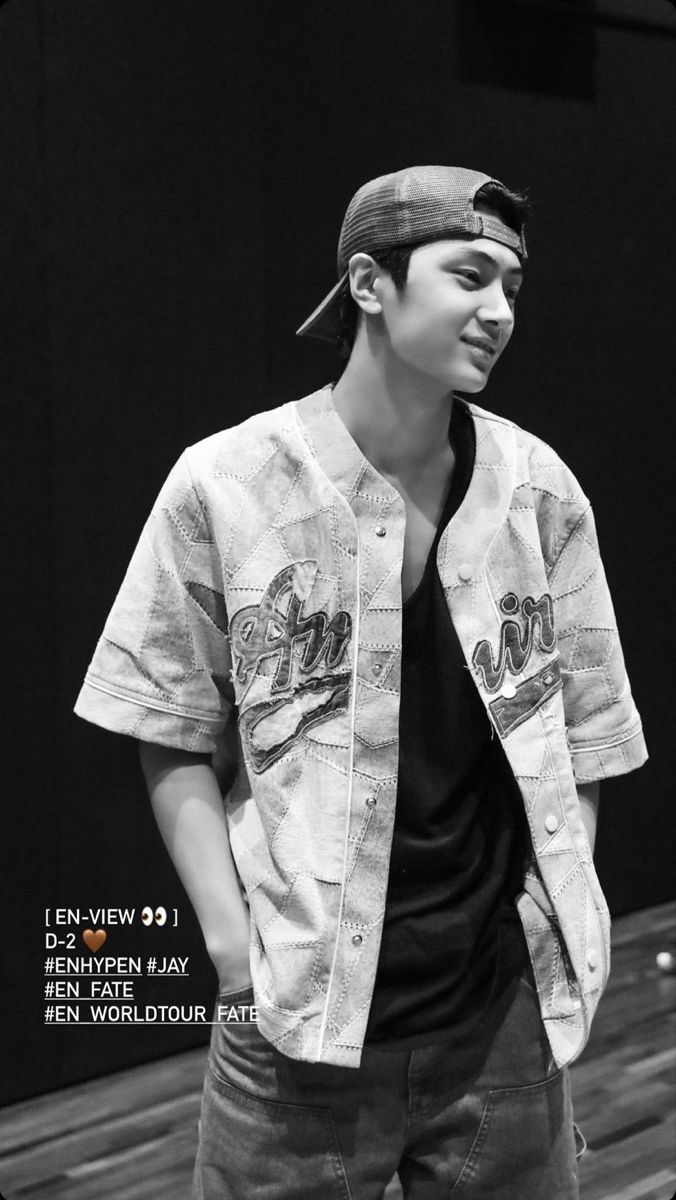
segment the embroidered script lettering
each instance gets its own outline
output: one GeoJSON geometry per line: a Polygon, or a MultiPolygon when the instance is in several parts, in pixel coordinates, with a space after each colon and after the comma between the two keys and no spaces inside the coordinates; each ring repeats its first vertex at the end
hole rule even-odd
{"type": "Polygon", "coordinates": [[[546,653],[554,649],[555,641],[552,600],[549,594],[545,594],[537,601],[528,595],[520,605],[518,598],[513,592],[508,592],[500,602],[500,607],[506,618],[501,625],[499,647],[495,661],[490,641],[486,638],[476,644],[472,658],[473,665],[481,671],[484,685],[489,692],[494,692],[501,686],[508,666],[512,674],[518,674],[524,670],[535,644],[546,653]],[[520,610],[525,622],[525,629],[517,618],[520,610]]]}
{"type": "Polygon", "coordinates": [[[340,609],[330,620],[323,610],[305,615],[304,604],[310,593],[316,574],[316,564],[310,561],[292,564],[278,573],[270,583],[259,605],[248,606],[238,611],[232,619],[230,629],[232,647],[237,657],[236,673],[240,682],[246,682],[250,674],[263,659],[277,656],[278,662],[271,690],[277,692],[287,689],[291,683],[293,654],[296,647],[302,648],[299,665],[302,673],[309,673],[323,661],[328,670],[334,669],[343,657],[351,635],[351,619],[349,613],[340,609]]]}
{"type": "Polygon", "coordinates": [[[330,618],[323,610],[305,612],[317,573],[317,562],[306,560],[286,567],[275,575],[259,604],[245,607],[234,615],[230,624],[230,639],[236,667],[236,678],[243,684],[249,683],[259,664],[268,659],[276,660],[267,698],[240,708],[239,728],[254,771],[260,773],[277,761],[311,728],[346,710],[349,696],[350,672],[336,670],[344,656],[350,640],[352,627],[350,614],[341,609],[330,618]],[[324,668],[319,674],[309,675],[320,666],[324,668]]]}

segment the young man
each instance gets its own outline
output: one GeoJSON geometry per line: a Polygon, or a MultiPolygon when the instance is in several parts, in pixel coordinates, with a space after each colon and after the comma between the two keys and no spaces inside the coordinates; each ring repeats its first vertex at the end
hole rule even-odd
{"type": "Polygon", "coordinates": [[[348,363],[336,386],[258,416],[188,449],[171,473],[148,522],[94,657],[76,710],[84,717],[137,738],[157,821],[201,923],[224,1001],[256,1001],[259,1024],[215,1024],[204,1094],[194,1198],[379,1200],[395,1170],[409,1200],[455,1195],[480,1200],[568,1200],[578,1195],[567,1064],[581,1052],[609,970],[608,913],[591,863],[599,779],[640,766],[647,754],[624,667],[588,501],[569,471],[547,444],[454,394],[479,394],[511,336],[525,257],[523,198],[479,172],[420,166],[372,180],[350,202],[339,239],[339,283],[298,332],[336,339],[348,363]]]}

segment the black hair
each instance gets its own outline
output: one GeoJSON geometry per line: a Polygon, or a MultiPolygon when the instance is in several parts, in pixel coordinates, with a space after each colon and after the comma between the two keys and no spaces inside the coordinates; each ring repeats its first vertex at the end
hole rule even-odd
{"type": "MultiPolygon", "coordinates": [[[[475,206],[484,205],[496,212],[508,227],[519,233],[530,210],[530,201],[526,193],[513,191],[494,181],[489,181],[480,188],[475,195],[475,206]]],[[[352,352],[358,326],[360,310],[348,288],[339,303],[340,330],[337,336],[337,345],[340,369],[339,374],[344,370],[352,352]]],[[[394,247],[381,251],[371,252],[371,256],[390,276],[398,292],[405,290],[411,254],[417,245],[426,244],[418,242],[394,247]]]]}
{"type": "Polygon", "coordinates": [[[475,207],[483,205],[489,207],[497,213],[505,225],[519,234],[531,208],[530,200],[526,192],[512,191],[496,181],[489,181],[480,188],[475,195],[475,207]]]}

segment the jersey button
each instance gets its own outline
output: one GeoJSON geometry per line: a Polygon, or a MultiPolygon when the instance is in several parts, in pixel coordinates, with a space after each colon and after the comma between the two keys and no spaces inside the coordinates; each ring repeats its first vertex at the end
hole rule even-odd
{"type": "Polygon", "coordinates": [[[363,940],[362,935],[356,934],[351,938],[353,945],[357,946],[361,944],[363,940]]]}
{"type": "Polygon", "coordinates": [[[366,803],[367,806],[372,807],[376,806],[377,801],[375,797],[371,796],[367,798],[366,803]]]}
{"type": "Polygon", "coordinates": [[[592,950],[588,955],[587,960],[588,965],[591,971],[595,970],[598,965],[598,955],[596,951],[592,950]]]}
{"type": "Polygon", "coordinates": [[[549,833],[553,833],[557,830],[559,823],[558,819],[554,813],[546,815],[548,816],[545,819],[545,828],[549,833]]]}
{"type": "Polygon", "coordinates": [[[458,576],[462,582],[469,582],[472,578],[472,568],[471,564],[465,562],[460,564],[458,568],[458,576]]]}
{"type": "Polygon", "coordinates": [[[386,536],[386,528],[380,524],[375,527],[375,532],[376,536],[381,537],[386,536]]]}
{"type": "Polygon", "coordinates": [[[502,686],[501,692],[501,696],[506,699],[513,699],[516,695],[516,688],[512,683],[507,683],[502,686]]]}

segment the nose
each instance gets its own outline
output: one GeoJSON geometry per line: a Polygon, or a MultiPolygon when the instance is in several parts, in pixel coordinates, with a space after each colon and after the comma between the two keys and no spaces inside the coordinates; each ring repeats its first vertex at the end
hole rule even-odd
{"type": "Polygon", "coordinates": [[[483,290],[482,302],[477,315],[480,321],[491,326],[509,330],[514,325],[514,311],[504,291],[500,280],[495,279],[490,286],[483,290]]]}

